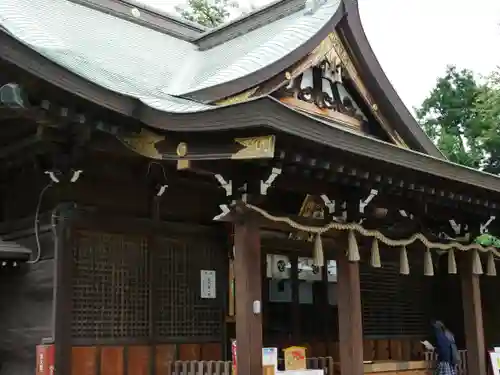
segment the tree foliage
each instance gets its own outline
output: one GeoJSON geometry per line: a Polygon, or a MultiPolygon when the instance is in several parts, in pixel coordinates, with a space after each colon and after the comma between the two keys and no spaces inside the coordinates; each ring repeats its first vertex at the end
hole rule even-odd
{"type": "Polygon", "coordinates": [[[238,2],[227,0],[188,0],[186,5],[182,7],[176,7],[176,11],[184,18],[188,20],[210,28],[216,27],[225,22],[229,18],[231,9],[238,9],[238,2]]]}
{"type": "Polygon", "coordinates": [[[483,130],[482,137],[482,141],[486,157],[483,164],[484,170],[493,173],[500,174],[500,68],[487,77],[487,82],[480,94],[476,103],[476,107],[479,121],[482,125],[483,130]]]}
{"type": "Polygon", "coordinates": [[[420,123],[429,136],[449,160],[469,167],[482,169],[494,173],[500,173],[500,76],[498,72],[493,74],[483,83],[479,83],[470,70],[459,70],[453,66],[449,66],[444,76],[438,79],[436,85],[417,111],[417,117],[420,123]]]}
{"type": "Polygon", "coordinates": [[[477,118],[475,104],[481,89],[476,82],[472,72],[468,70],[457,70],[454,66],[447,67],[446,74],[438,79],[436,85],[417,111],[417,117],[425,131],[443,153],[452,161],[475,168],[479,168],[481,163],[481,149],[478,138],[480,134],[480,123],[477,118]]]}

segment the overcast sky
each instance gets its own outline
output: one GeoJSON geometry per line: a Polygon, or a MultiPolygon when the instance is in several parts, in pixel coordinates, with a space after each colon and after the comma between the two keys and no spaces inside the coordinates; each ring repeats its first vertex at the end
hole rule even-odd
{"type": "MultiPolygon", "coordinates": [[[[419,105],[433,87],[437,77],[443,73],[447,64],[454,64],[462,68],[469,68],[480,74],[486,74],[500,64],[500,0],[359,0],[362,22],[369,40],[384,70],[407,106],[411,108],[419,105]]],[[[175,6],[183,3],[183,0],[140,0],[145,3],[163,10],[172,12],[175,6]]],[[[270,0],[240,0],[241,7],[246,8],[252,3],[257,6],[264,5],[270,0]]]]}

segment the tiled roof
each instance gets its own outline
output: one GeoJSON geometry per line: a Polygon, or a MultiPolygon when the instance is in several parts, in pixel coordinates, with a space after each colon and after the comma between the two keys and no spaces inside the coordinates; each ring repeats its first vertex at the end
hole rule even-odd
{"type": "Polygon", "coordinates": [[[66,0],[0,0],[0,28],[42,55],[78,75],[112,91],[139,99],[147,105],[164,112],[196,112],[210,109],[212,106],[181,98],[185,94],[235,80],[256,72],[281,59],[308,41],[331,20],[341,0],[323,0],[318,8],[312,13],[301,9],[282,18],[208,49],[202,50],[195,44],[118,17],[66,0]]]}

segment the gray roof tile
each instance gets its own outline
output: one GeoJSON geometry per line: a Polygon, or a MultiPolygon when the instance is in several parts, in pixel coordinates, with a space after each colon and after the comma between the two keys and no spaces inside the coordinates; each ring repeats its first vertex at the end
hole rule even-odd
{"type": "Polygon", "coordinates": [[[175,97],[247,76],[279,60],[312,38],[333,17],[341,0],[328,0],[312,14],[308,14],[303,9],[207,50],[201,50],[194,44],[120,18],[65,0],[0,0],[0,26],[14,37],[54,62],[83,77],[112,91],[133,97],[158,110],[169,112],[192,112],[208,110],[211,106],[175,97]]]}

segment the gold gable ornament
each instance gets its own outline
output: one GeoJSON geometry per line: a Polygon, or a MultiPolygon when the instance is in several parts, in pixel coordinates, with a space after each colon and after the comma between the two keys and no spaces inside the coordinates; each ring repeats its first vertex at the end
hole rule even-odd
{"type": "Polygon", "coordinates": [[[306,363],[306,348],[295,346],[284,349],[285,371],[294,370],[304,370],[307,368],[306,363]]]}

